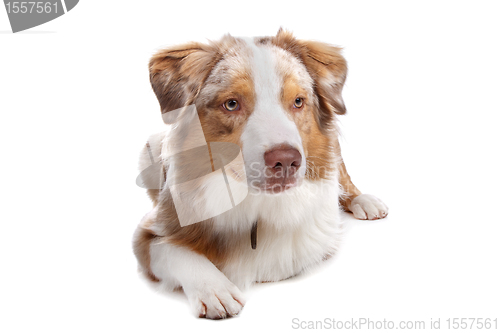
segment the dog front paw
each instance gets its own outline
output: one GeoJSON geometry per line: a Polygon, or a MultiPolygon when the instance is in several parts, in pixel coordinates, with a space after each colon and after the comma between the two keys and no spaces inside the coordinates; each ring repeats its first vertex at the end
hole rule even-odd
{"type": "Polygon", "coordinates": [[[349,209],[353,214],[355,218],[360,219],[364,219],[373,220],[383,218],[388,215],[388,208],[381,200],[374,196],[369,194],[361,194],[352,200],[349,209]]]}
{"type": "Polygon", "coordinates": [[[184,287],[184,291],[188,297],[189,302],[192,309],[198,317],[212,319],[221,319],[238,315],[241,311],[245,303],[244,298],[240,290],[233,283],[226,279],[225,281],[219,281],[215,283],[202,282],[194,286],[184,287]]]}

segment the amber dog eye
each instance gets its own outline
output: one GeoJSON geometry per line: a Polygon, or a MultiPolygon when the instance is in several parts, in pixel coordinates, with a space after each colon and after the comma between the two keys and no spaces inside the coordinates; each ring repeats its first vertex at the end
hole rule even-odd
{"type": "Polygon", "coordinates": [[[238,111],[240,106],[238,101],[233,99],[231,99],[224,102],[223,106],[226,110],[231,112],[232,111],[238,111]]]}
{"type": "Polygon", "coordinates": [[[301,108],[303,105],[303,98],[296,98],[294,102],[294,107],[297,108],[301,108]]]}

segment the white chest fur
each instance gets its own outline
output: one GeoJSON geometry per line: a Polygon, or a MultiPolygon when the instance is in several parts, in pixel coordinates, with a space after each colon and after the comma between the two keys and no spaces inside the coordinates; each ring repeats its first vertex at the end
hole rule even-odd
{"type": "Polygon", "coordinates": [[[216,218],[216,226],[219,232],[224,233],[231,240],[228,248],[229,254],[228,260],[221,270],[231,281],[241,288],[248,287],[253,281],[278,281],[297,274],[303,270],[321,261],[326,257],[334,253],[339,243],[341,230],[338,201],[339,189],[337,179],[314,182],[306,181],[297,188],[291,189],[279,196],[261,195],[251,195],[233,210],[216,218]],[[250,243],[250,226],[259,219],[256,249],[252,249],[250,243]]]}

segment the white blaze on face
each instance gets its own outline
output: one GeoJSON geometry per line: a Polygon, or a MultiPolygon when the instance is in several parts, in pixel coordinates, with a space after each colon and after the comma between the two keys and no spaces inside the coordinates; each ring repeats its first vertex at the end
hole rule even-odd
{"type": "Polygon", "coordinates": [[[303,157],[299,174],[304,175],[305,163],[304,151],[299,131],[295,123],[287,113],[282,104],[281,97],[284,79],[278,70],[277,64],[281,57],[276,47],[257,45],[250,39],[245,39],[250,51],[251,71],[256,96],[255,107],[246,124],[241,137],[243,154],[247,168],[247,177],[250,181],[254,180],[262,181],[265,166],[264,159],[264,153],[272,147],[283,144],[289,145],[297,149],[303,157]]]}

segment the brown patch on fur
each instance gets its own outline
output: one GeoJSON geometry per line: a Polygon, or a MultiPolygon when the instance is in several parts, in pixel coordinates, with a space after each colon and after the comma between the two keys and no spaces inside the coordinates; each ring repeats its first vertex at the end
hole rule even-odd
{"type": "Polygon", "coordinates": [[[229,77],[225,78],[225,83],[226,89],[212,97],[206,106],[201,100],[197,100],[197,108],[199,111],[199,115],[205,138],[207,142],[229,142],[237,144],[241,147],[241,142],[240,140],[243,128],[255,105],[255,93],[252,79],[248,73],[241,73],[235,72],[229,77]],[[234,99],[238,101],[240,105],[240,110],[231,112],[225,110],[221,107],[223,103],[230,99],[234,99]]]}
{"type": "Polygon", "coordinates": [[[323,134],[315,121],[314,124],[311,128],[311,134],[306,137],[304,143],[304,150],[305,148],[307,159],[307,163],[306,178],[312,180],[329,179],[331,174],[335,171],[338,165],[335,165],[331,148],[331,137],[323,134]]]}
{"type": "Polygon", "coordinates": [[[307,105],[300,109],[297,109],[293,106],[296,98],[301,97],[299,98],[304,98],[304,103],[308,102],[307,99],[308,95],[306,91],[300,86],[292,76],[288,75],[284,79],[283,85],[281,93],[281,101],[284,108],[293,114],[300,114],[303,108],[307,108],[307,105]]]}
{"type": "Polygon", "coordinates": [[[153,203],[153,207],[155,207],[157,204],[157,202],[159,194],[159,190],[157,189],[147,189],[147,193],[150,198],[151,199],[153,203]]]}
{"type": "Polygon", "coordinates": [[[189,105],[193,104],[195,96],[199,93],[202,83],[205,81],[214,65],[220,60],[221,56],[214,45],[207,45],[199,43],[191,43],[162,50],[155,54],[151,59],[149,63],[150,79],[152,87],[159,101],[162,113],[164,113],[189,105]]]}
{"type": "Polygon", "coordinates": [[[151,243],[157,236],[151,231],[140,226],[139,226],[136,231],[134,235],[133,244],[133,250],[136,257],[143,272],[151,281],[156,282],[161,281],[152,273],[150,265],[150,247],[151,243]]]}
{"type": "MultiPolygon", "coordinates": [[[[353,199],[362,194],[362,192],[353,184],[349,175],[347,172],[346,167],[342,159],[341,159],[338,166],[339,172],[339,182],[342,188],[344,193],[339,199],[340,204],[345,211],[350,211],[349,207],[353,199]]],[[[336,138],[333,143],[333,147],[336,155],[341,156],[340,144],[336,138]]]]}
{"type": "Polygon", "coordinates": [[[159,211],[156,219],[158,223],[162,225],[165,236],[164,238],[169,244],[186,247],[195,252],[206,256],[214,265],[219,266],[223,263],[226,257],[229,253],[226,250],[224,239],[213,231],[213,221],[207,220],[197,223],[181,227],[170,192],[167,188],[161,193],[162,198],[159,204],[159,211]]]}

